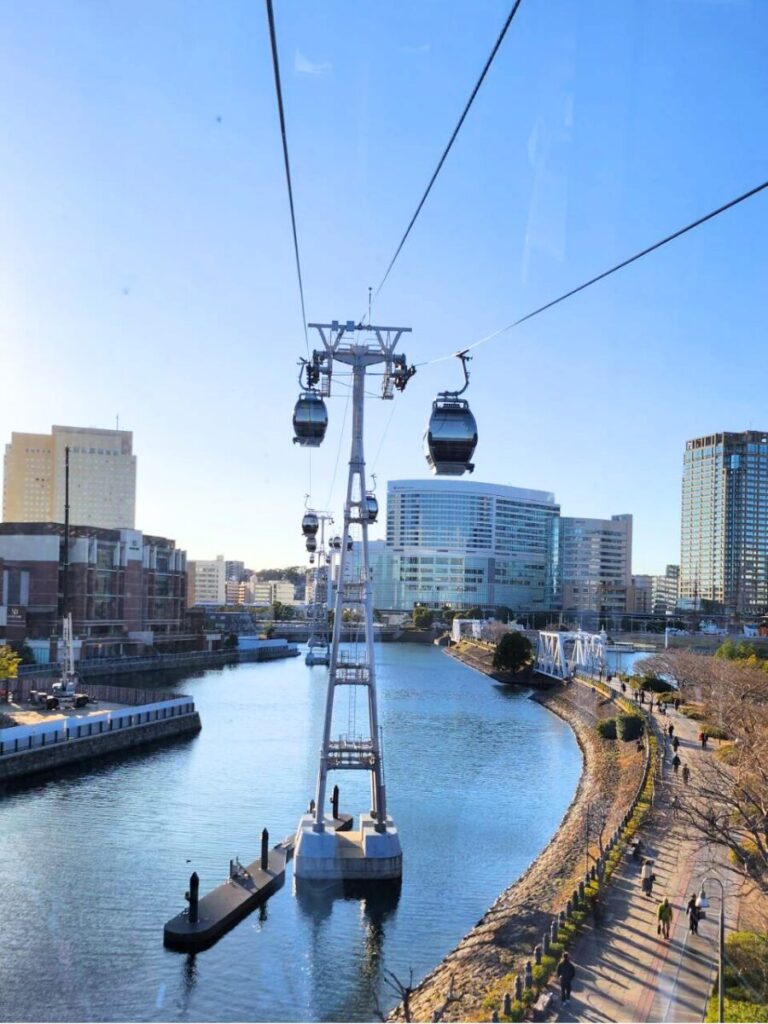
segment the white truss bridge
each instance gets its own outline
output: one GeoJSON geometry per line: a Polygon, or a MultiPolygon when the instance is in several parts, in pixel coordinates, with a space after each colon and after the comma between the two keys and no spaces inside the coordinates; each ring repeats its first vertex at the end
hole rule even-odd
{"type": "Polygon", "coordinates": [[[539,633],[535,668],[537,672],[559,679],[564,679],[580,673],[595,675],[606,672],[606,632],[595,634],[579,631],[573,632],[543,631],[539,633]]]}

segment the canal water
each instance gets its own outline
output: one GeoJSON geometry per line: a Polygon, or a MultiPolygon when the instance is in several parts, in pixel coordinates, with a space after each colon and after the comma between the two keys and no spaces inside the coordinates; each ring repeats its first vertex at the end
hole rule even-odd
{"type": "MultiPolygon", "coordinates": [[[[192,957],[163,949],[162,924],[181,909],[191,870],[199,871],[202,893],[226,879],[230,856],[247,863],[258,856],[261,829],[268,826],[272,843],[294,830],[314,791],[325,691],[325,669],[305,667],[303,658],[217,670],[187,680],[178,688],[193,695],[204,722],[200,735],[145,752],[118,757],[0,794],[0,1018],[4,1021],[255,1021],[370,1020],[397,1001],[381,977],[384,970],[419,980],[448,952],[549,841],[573,796],[581,769],[581,755],[569,726],[521,694],[502,687],[430,646],[387,644],[378,646],[380,704],[389,806],[403,838],[404,876],[399,900],[384,904],[340,899],[308,903],[294,894],[292,875],[262,913],[255,912],[209,950],[192,957]]],[[[341,809],[354,814],[368,807],[367,783],[350,772],[334,774],[341,787],[341,809]]]]}

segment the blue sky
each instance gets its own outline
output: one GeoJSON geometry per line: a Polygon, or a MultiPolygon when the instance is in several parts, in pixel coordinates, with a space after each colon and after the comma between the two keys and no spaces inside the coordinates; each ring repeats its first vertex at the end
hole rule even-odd
{"type": "MultiPolygon", "coordinates": [[[[0,4],[1,223],[0,322],[4,377],[0,432],[46,430],[57,423],[131,428],[139,465],[137,526],[175,538],[196,558],[224,554],[257,567],[297,563],[305,557],[298,523],[310,485],[309,454],[292,445],[291,415],[296,396],[296,360],[304,351],[265,15],[260,2],[6,0],[0,4]]],[[[468,344],[768,177],[766,144],[768,4],[748,0],[524,0],[440,177],[374,309],[374,319],[413,327],[405,349],[410,362],[424,363],[468,344]]],[[[720,430],[766,429],[764,358],[768,196],[762,195],[598,286],[475,351],[469,395],[480,428],[476,479],[554,491],[565,515],[635,515],[635,572],[657,572],[678,559],[681,456],[686,438],[720,430]]],[[[276,0],[276,15],[308,316],[317,320],[357,318],[365,309],[368,284],[378,283],[506,15],[507,2],[431,0],[383,4],[276,0]]],[[[383,494],[388,478],[428,476],[420,442],[434,393],[460,381],[459,363],[424,365],[395,403],[368,402],[368,457],[383,494]]],[[[326,443],[311,456],[313,503],[341,511],[346,453],[338,459],[347,389],[337,389],[326,443]]]]}

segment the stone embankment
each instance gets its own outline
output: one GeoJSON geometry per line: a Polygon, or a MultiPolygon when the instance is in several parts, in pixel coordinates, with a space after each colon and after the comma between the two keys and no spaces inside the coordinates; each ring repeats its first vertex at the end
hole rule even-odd
{"type": "Polygon", "coordinates": [[[111,754],[137,749],[146,745],[197,733],[201,728],[199,713],[194,710],[188,713],[161,720],[146,722],[113,732],[107,732],[5,755],[0,760],[0,783],[12,782],[27,776],[50,771],[76,762],[95,760],[111,754]]]}
{"type": "MultiPolygon", "coordinates": [[[[410,998],[411,1020],[430,1021],[435,1010],[445,1007],[442,1020],[490,1020],[491,1013],[484,1001],[490,990],[496,988],[509,975],[521,972],[556,914],[561,911],[585,872],[585,863],[592,864],[601,852],[595,824],[588,842],[585,824],[589,815],[594,824],[599,816],[605,843],[623,820],[644,777],[647,752],[638,750],[635,744],[601,741],[595,727],[598,720],[615,716],[616,708],[611,699],[579,682],[534,694],[532,698],[565,720],[574,730],[584,758],[584,769],[573,801],[552,840],[521,877],[507,888],[453,951],[415,989],[410,998]],[[454,998],[446,1007],[446,996],[450,989],[454,998]]],[[[489,674],[491,652],[480,649],[471,652],[472,667],[489,674]]],[[[391,1019],[402,1019],[402,1007],[394,1009],[391,1019]]],[[[530,778],[531,788],[542,785],[540,778],[530,778]]],[[[524,794],[516,793],[513,799],[524,799],[524,794]]],[[[463,660],[468,660],[464,654],[453,652],[463,660]]]]}

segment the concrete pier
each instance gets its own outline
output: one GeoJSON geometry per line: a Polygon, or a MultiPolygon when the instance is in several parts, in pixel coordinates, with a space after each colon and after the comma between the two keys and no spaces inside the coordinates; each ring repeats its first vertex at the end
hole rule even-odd
{"type": "Polygon", "coordinates": [[[306,814],[301,819],[296,836],[296,861],[294,869],[296,880],[374,882],[400,879],[402,875],[402,851],[398,832],[391,818],[386,818],[386,830],[376,831],[376,821],[369,815],[362,815],[359,830],[333,830],[326,827],[324,832],[313,831],[314,815],[306,814]]]}

